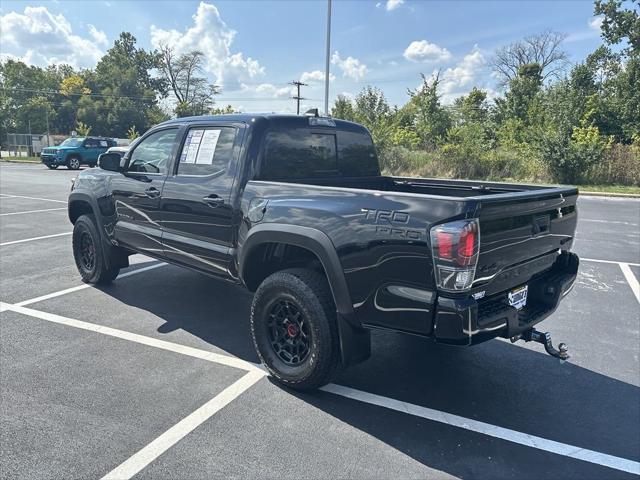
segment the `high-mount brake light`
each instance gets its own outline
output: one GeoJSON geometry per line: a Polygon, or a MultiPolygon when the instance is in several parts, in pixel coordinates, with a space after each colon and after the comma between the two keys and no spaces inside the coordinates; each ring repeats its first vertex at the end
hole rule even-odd
{"type": "Polygon", "coordinates": [[[477,219],[468,219],[437,225],[430,230],[431,245],[435,264],[434,268],[438,287],[445,291],[458,292],[470,289],[474,280],[479,251],[479,224],[477,219]]]}

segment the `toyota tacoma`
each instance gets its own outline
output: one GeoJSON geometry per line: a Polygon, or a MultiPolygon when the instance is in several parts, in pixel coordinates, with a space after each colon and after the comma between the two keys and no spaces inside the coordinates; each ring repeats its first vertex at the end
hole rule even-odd
{"type": "Polygon", "coordinates": [[[230,115],[181,118],[167,121],[147,131],[123,157],[112,152],[101,155],[100,168],[80,172],[69,195],[68,212],[74,227],[72,239],[75,261],[83,281],[94,284],[110,283],[127,264],[129,255],[139,253],[243,285],[254,294],[251,310],[251,333],[259,358],[278,382],[296,389],[314,389],[330,381],[337,370],[364,360],[370,355],[370,330],[379,329],[410,333],[453,345],[474,345],[497,337],[543,343],[548,353],[564,361],[568,357],[566,346],[553,347],[549,333],[538,332],[534,326],[551,314],[575,283],[579,259],[571,250],[577,222],[577,188],[473,181],[391,177],[381,174],[372,137],[363,126],[310,113],[303,115],[230,115]]]}

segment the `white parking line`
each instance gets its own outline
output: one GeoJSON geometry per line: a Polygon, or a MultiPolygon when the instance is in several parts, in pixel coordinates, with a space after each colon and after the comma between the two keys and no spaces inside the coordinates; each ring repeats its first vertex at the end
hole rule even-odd
{"type": "Polygon", "coordinates": [[[578,222],[587,222],[600,223],[617,224],[631,226],[638,226],[639,224],[631,222],[619,221],[604,220],[598,219],[594,219],[582,218],[578,220],[580,221],[578,222]]]}
{"type": "Polygon", "coordinates": [[[0,242],[0,246],[3,246],[17,244],[44,239],[58,237],[63,236],[70,235],[74,232],[64,232],[66,233],[61,233],[57,234],[49,235],[18,240],[1,243],[0,242]]]}
{"type": "Polygon", "coordinates": [[[452,414],[408,403],[334,384],[331,384],[321,388],[325,391],[355,400],[389,409],[482,434],[537,449],[630,473],[640,474],[640,463],[622,458],[554,441],[452,414]]]}
{"type": "Polygon", "coordinates": [[[36,210],[24,211],[16,212],[4,213],[0,214],[0,216],[7,216],[24,214],[35,213],[54,211],[67,210],[67,208],[65,207],[61,207],[59,208],[55,208],[36,210]]]}
{"type": "Polygon", "coordinates": [[[103,480],[117,480],[130,479],[144,468],[204,422],[238,397],[262,378],[265,375],[258,371],[250,371],[237,381],[165,432],[116,468],[103,477],[103,480]]]}
{"type": "Polygon", "coordinates": [[[638,302],[640,303],[640,285],[637,279],[631,270],[629,264],[625,263],[620,263],[620,267],[625,278],[629,284],[638,302]]]}
{"type": "Polygon", "coordinates": [[[640,263],[627,262],[613,261],[609,260],[605,260],[586,258],[580,257],[581,262],[582,261],[593,262],[597,263],[614,264],[619,265],[624,264],[632,266],[640,266],[640,263]]]}
{"type": "MultiPolygon", "coordinates": [[[[422,418],[501,439],[514,443],[626,472],[640,474],[640,463],[630,460],[535,436],[441,411],[334,384],[330,384],[322,388],[326,392],[422,418]]],[[[165,341],[104,326],[98,325],[15,305],[0,302],[0,311],[8,310],[55,323],[82,329],[197,358],[255,373],[262,376],[266,374],[259,366],[237,358],[165,341]]],[[[162,440],[153,449],[159,451],[166,440],[162,440]]],[[[141,463],[143,458],[148,458],[141,455],[137,461],[141,463]]],[[[173,432],[169,438],[176,438],[173,432]]]]}
{"type": "MultiPolygon", "coordinates": [[[[14,305],[18,306],[24,306],[50,299],[89,288],[94,286],[90,284],[83,284],[78,286],[55,292],[30,299],[19,302],[14,305]]],[[[121,279],[167,265],[168,264],[163,262],[134,270],[118,275],[117,279],[121,279]]]]}
{"type": "Polygon", "coordinates": [[[80,329],[102,334],[165,350],[208,361],[248,371],[259,370],[254,364],[237,358],[162,340],[117,329],[74,319],[21,306],[0,302],[0,310],[11,311],[43,320],[80,329]]]}
{"type": "Polygon", "coordinates": [[[17,195],[5,194],[0,194],[1,199],[2,198],[20,198],[34,200],[46,201],[51,202],[62,203],[66,204],[69,202],[65,201],[45,198],[35,197],[17,195]]]}

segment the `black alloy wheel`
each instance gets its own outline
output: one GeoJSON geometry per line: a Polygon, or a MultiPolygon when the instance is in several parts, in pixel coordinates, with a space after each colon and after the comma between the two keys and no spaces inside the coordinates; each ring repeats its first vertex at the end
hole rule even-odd
{"type": "Polygon", "coordinates": [[[278,298],[272,304],[267,322],[269,341],[274,352],[284,363],[290,366],[298,366],[306,360],[310,352],[311,336],[311,332],[309,324],[303,312],[294,303],[287,299],[283,298],[278,298]]]}
{"type": "Polygon", "coordinates": [[[96,256],[96,252],[95,245],[93,239],[89,233],[85,231],[81,233],[80,240],[80,249],[79,254],[81,266],[88,272],[92,272],[95,266],[96,256]]]}

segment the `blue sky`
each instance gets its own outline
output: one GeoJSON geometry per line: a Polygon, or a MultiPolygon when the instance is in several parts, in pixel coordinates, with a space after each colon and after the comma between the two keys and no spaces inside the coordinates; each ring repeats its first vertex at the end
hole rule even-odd
{"type": "MultiPolygon", "coordinates": [[[[1,32],[0,53],[4,57],[16,57],[38,66],[63,61],[79,67],[92,67],[121,31],[130,31],[146,49],[163,43],[173,45],[179,52],[198,48],[206,54],[207,75],[222,85],[219,104],[231,104],[245,111],[291,111],[295,106],[287,82],[300,79],[311,85],[303,87],[304,107],[323,106],[326,0],[272,1],[268,0],[176,1],[21,1],[3,0],[0,9],[1,32]]],[[[403,104],[407,98],[406,90],[419,85],[421,72],[430,75],[437,70],[441,71],[443,100],[449,102],[477,85],[496,95],[497,87],[487,63],[496,48],[548,28],[567,34],[564,47],[573,62],[580,61],[600,44],[598,19],[593,17],[593,3],[589,1],[515,1],[333,0],[332,28],[331,101],[338,94],[354,95],[366,84],[379,86],[393,104],[403,104]]]]}

